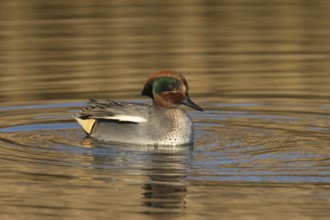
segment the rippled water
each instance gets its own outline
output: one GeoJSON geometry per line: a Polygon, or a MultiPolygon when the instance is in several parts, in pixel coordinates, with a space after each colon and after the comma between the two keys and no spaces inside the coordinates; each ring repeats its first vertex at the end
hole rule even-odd
{"type": "Polygon", "coordinates": [[[168,1],[161,3],[150,1],[103,1],[91,2],[86,0],[45,2],[40,0],[0,2],[0,172],[0,218],[6,219],[215,219],[328,219],[330,203],[330,37],[330,2],[318,0],[310,2],[294,0],[282,1],[196,1],[168,1]],[[172,69],[183,73],[188,80],[192,99],[207,111],[201,112],[188,110],[195,122],[196,131],[195,144],[190,147],[158,147],[128,146],[94,141],[86,137],[71,115],[78,111],[89,98],[102,98],[148,102],[139,95],[147,75],[161,69],[172,69]]]}

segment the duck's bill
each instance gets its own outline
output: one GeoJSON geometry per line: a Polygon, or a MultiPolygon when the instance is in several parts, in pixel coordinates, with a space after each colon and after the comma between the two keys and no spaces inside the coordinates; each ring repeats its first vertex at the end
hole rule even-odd
{"type": "Polygon", "coordinates": [[[187,96],[186,97],[182,104],[183,104],[194,109],[198,111],[204,111],[201,107],[196,104],[187,96]]]}

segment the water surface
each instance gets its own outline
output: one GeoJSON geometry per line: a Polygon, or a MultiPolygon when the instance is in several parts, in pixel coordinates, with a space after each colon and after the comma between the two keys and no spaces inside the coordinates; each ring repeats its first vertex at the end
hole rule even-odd
{"type": "Polygon", "coordinates": [[[161,3],[150,1],[98,1],[93,3],[86,0],[46,2],[38,0],[27,1],[16,0],[0,2],[0,115],[0,213],[1,219],[189,219],[314,219],[327,219],[330,214],[330,135],[330,49],[329,2],[320,0],[311,2],[295,1],[209,1],[169,1],[161,3]],[[174,69],[184,74],[189,82],[191,98],[204,108],[205,112],[198,112],[185,108],[194,119],[196,132],[194,145],[190,147],[128,146],[94,141],[86,137],[72,117],[90,98],[102,98],[127,101],[149,102],[147,98],[140,97],[140,92],[148,74],[161,69],[174,69]]]}

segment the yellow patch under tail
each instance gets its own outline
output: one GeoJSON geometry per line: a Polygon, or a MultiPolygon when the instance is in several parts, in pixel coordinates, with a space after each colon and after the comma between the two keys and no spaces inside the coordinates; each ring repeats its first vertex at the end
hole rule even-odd
{"type": "Polygon", "coordinates": [[[87,119],[75,118],[77,121],[87,134],[90,134],[96,121],[95,119],[87,119]]]}

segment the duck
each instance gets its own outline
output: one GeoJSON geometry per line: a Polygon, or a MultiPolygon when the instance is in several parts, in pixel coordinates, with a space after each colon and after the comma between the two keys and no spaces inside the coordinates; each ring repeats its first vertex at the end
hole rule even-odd
{"type": "Polygon", "coordinates": [[[140,94],[151,98],[152,104],[107,100],[99,100],[91,99],[87,104],[80,112],[75,114],[74,117],[87,135],[94,139],[103,141],[126,144],[145,145],[189,145],[193,144],[194,138],[194,126],[191,118],[184,109],[178,106],[185,105],[197,111],[204,111],[201,107],[193,102],[190,98],[188,92],[189,88],[186,80],[182,74],[178,72],[170,70],[163,70],[150,74],[140,94]]]}

